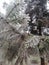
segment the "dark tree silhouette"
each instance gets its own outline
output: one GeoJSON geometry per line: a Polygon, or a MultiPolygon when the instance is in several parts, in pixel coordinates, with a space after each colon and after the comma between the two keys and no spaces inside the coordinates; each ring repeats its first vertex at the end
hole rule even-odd
{"type": "MultiPolygon", "coordinates": [[[[31,0],[28,4],[28,6],[26,10],[26,14],[29,14],[31,20],[29,22],[30,30],[33,35],[34,30],[33,32],[33,29],[35,25],[35,23],[32,23],[32,21],[34,21],[36,19],[37,24],[36,22],[37,27],[39,31],[39,34],[40,36],[42,31],[41,30],[42,24],[44,24],[43,21],[39,21],[42,20],[43,20],[44,17],[47,17],[45,18],[49,17],[49,13],[47,12],[46,8],[45,4],[46,5],[47,0],[31,0]],[[32,17],[36,16],[35,17],[35,18],[32,17]],[[41,20],[39,20],[39,19],[40,19],[41,20]]],[[[37,30],[36,33],[37,35],[37,30]]]]}

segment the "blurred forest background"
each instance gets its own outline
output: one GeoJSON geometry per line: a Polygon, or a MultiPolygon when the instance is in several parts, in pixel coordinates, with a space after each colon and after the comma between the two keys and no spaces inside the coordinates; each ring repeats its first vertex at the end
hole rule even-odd
{"type": "Polygon", "coordinates": [[[0,65],[49,65],[49,0],[0,0],[0,65]]]}

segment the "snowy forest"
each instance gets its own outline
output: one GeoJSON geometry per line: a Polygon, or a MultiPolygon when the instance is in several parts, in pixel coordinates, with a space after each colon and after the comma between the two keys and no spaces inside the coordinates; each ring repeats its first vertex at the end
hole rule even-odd
{"type": "Polygon", "coordinates": [[[0,0],[0,65],[49,65],[49,0],[0,0]]]}

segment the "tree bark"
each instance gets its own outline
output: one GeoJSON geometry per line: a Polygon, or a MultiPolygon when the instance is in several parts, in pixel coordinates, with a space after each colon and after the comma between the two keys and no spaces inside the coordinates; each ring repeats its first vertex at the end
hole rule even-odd
{"type": "Polygon", "coordinates": [[[39,27],[39,35],[43,35],[41,34],[42,30],[41,32],[41,27],[39,27]]]}
{"type": "Polygon", "coordinates": [[[41,65],[45,65],[45,59],[41,57],[40,56],[41,61],[41,65]]]}

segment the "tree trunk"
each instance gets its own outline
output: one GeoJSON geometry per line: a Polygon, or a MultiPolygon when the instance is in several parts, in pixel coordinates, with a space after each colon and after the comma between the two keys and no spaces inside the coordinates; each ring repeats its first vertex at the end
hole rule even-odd
{"type": "Polygon", "coordinates": [[[41,27],[39,27],[39,35],[43,35],[41,34],[42,30],[41,32],[41,27]]]}
{"type": "Polygon", "coordinates": [[[45,65],[45,59],[41,57],[40,56],[41,61],[41,65],[45,65]]]}

